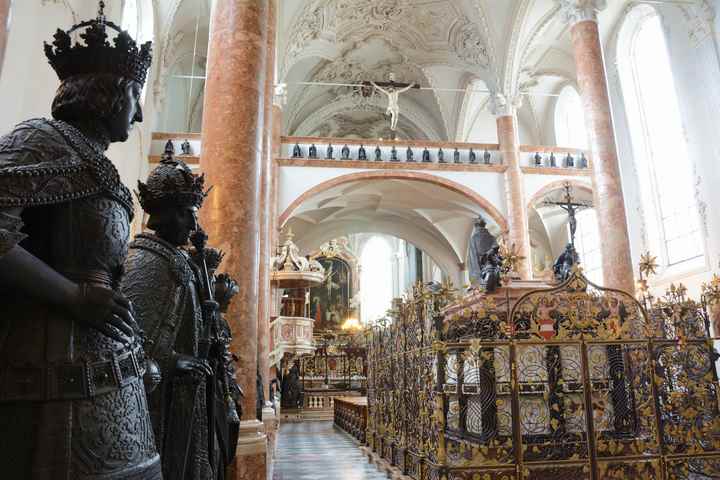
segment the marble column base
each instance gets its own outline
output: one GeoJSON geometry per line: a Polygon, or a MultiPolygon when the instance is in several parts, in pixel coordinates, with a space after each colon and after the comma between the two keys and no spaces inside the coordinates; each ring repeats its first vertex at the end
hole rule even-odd
{"type": "Polygon", "coordinates": [[[276,416],[275,411],[272,407],[265,407],[262,411],[262,419],[265,426],[265,432],[267,439],[267,463],[268,467],[267,472],[267,479],[271,480],[273,475],[273,462],[275,458],[276,450],[277,438],[279,427],[278,417],[276,416]]]}
{"type": "Polygon", "coordinates": [[[249,420],[240,422],[240,427],[238,443],[235,460],[228,470],[228,478],[232,480],[265,480],[268,474],[267,449],[267,437],[265,433],[265,424],[256,420],[249,420]]]}

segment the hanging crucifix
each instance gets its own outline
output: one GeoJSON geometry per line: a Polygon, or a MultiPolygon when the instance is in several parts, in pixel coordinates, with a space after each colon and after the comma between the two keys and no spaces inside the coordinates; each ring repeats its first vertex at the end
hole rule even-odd
{"type": "Polygon", "coordinates": [[[396,132],[399,116],[399,95],[413,88],[419,89],[421,85],[413,83],[409,84],[405,83],[399,83],[395,82],[395,77],[393,73],[389,73],[389,82],[364,82],[365,85],[371,85],[382,93],[387,96],[388,104],[385,114],[391,116],[391,130],[396,132]]]}
{"type": "Polygon", "coordinates": [[[565,194],[562,202],[546,200],[541,204],[545,206],[558,206],[567,212],[569,219],[568,221],[570,229],[570,243],[574,250],[575,244],[575,236],[577,228],[577,223],[576,214],[580,211],[594,206],[590,203],[574,201],[572,195],[572,188],[569,182],[566,182],[564,186],[565,194]]]}

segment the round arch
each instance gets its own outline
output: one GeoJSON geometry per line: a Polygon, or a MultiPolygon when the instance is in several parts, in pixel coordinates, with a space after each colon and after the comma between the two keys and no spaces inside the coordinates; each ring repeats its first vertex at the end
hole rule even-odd
{"type": "Polygon", "coordinates": [[[499,227],[502,232],[508,230],[508,222],[501,212],[488,200],[469,188],[456,182],[441,177],[418,172],[374,171],[358,172],[340,176],[321,183],[303,193],[291,203],[279,217],[278,224],[280,228],[284,226],[298,208],[307,200],[327,190],[343,184],[360,180],[389,179],[411,180],[433,184],[447,189],[464,196],[482,208],[499,227]]]}
{"type": "Polygon", "coordinates": [[[527,207],[533,207],[547,195],[553,191],[563,188],[566,184],[592,195],[593,191],[592,187],[586,183],[577,180],[569,179],[562,180],[558,180],[547,184],[542,187],[531,197],[527,203],[527,207]]]}

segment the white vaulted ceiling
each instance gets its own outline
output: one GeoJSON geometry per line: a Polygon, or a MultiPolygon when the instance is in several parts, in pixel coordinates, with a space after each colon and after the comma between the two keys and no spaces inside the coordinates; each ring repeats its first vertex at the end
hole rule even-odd
{"type": "MultiPolygon", "coordinates": [[[[530,89],[555,94],[566,84],[574,82],[574,66],[568,34],[555,0],[323,0],[301,1],[284,1],[281,9],[278,54],[279,81],[288,84],[288,100],[285,112],[285,130],[290,135],[346,136],[373,138],[388,136],[384,97],[380,93],[365,99],[350,88],[297,85],[301,82],[354,83],[369,80],[386,80],[388,73],[394,72],[398,81],[419,84],[436,90],[412,90],[401,97],[400,138],[427,138],[437,140],[493,141],[495,134],[488,102],[489,94],[467,89],[488,90],[511,96],[530,89]]],[[[519,118],[523,143],[545,143],[552,135],[545,131],[554,97],[526,97],[519,118]]]]}
{"type": "Polygon", "coordinates": [[[371,181],[360,180],[336,186],[308,199],[294,213],[286,225],[297,234],[298,244],[311,250],[331,238],[352,233],[385,233],[407,240],[423,250],[448,272],[458,271],[458,265],[465,262],[473,220],[480,214],[488,220],[490,230],[496,235],[500,233],[500,229],[483,209],[466,196],[441,186],[410,179],[376,179],[371,181]]]}

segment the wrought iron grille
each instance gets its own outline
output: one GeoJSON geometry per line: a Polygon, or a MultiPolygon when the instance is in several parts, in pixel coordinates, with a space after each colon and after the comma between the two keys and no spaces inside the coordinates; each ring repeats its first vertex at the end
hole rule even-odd
{"type": "Polygon", "coordinates": [[[720,415],[715,350],[705,306],[682,298],[665,298],[647,311],[631,296],[622,292],[596,287],[576,271],[568,281],[556,288],[530,292],[514,304],[498,307],[487,298],[471,308],[444,317],[443,308],[454,296],[447,290],[416,288],[413,297],[396,306],[391,326],[368,331],[368,445],[414,479],[480,480],[523,479],[720,479],[720,415]]]}

